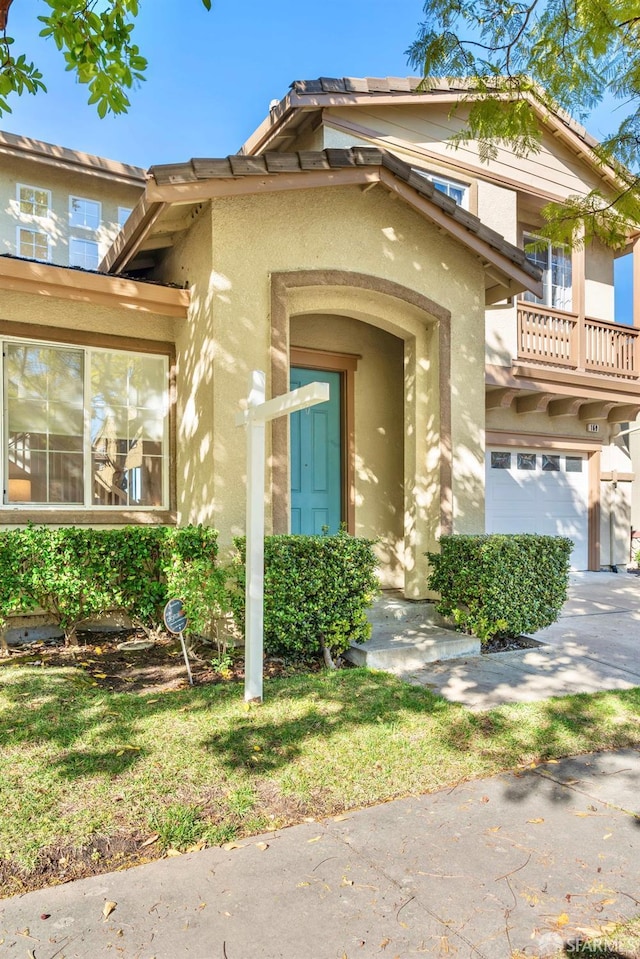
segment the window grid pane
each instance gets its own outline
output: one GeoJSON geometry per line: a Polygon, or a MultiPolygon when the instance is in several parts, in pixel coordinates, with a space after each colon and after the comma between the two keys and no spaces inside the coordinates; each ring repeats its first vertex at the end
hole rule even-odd
{"type": "Polygon", "coordinates": [[[41,261],[48,261],[50,257],[49,250],[49,239],[47,234],[39,231],[20,228],[19,233],[18,252],[20,256],[41,261]]]}
{"type": "Polygon", "coordinates": [[[83,227],[94,230],[99,229],[101,218],[101,205],[99,202],[78,197],[70,197],[70,226],[83,227]]]}
{"type": "Polygon", "coordinates": [[[88,270],[96,270],[99,262],[99,250],[97,242],[84,240],[72,237],[70,240],[69,262],[71,266],[81,267],[88,270]]]}
{"type": "Polygon", "coordinates": [[[166,488],[167,420],[167,357],[10,342],[5,342],[5,410],[7,445],[5,449],[6,503],[13,504],[160,508],[165,505],[166,488]],[[85,411],[85,396],[91,401],[85,411]]]}
{"type": "Polygon", "coordinates": [[[48,217],[50,210],[50,196],[49,191],[43,190],[28,186],[19,186],[19,208],[21,214],[42,217],[48,217]]]}

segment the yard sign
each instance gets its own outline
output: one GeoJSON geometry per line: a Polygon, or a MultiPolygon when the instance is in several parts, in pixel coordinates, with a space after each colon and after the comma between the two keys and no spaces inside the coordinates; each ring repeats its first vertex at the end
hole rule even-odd
{"type": "Polygon", "coordinates": [[[246,581],[245,604],[245,701],[263,702],[264,599],[264,538],[265,428],[266,422],[329,400],[329,384],[316,382],[266,401],[266,377],[263,371],[253,371],[250,378],[248,408],[237,415],[236,424],[247,426],[247,489],[246,512],[246,581]]]}

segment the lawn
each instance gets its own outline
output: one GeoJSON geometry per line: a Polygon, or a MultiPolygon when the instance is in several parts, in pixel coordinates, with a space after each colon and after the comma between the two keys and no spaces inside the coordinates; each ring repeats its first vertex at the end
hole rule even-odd
{"type": "Polygon", "coordinates": [[[320,817],[409,794],[438,789],[468,779],[585,751],[637,745],[640,735],[640,689],[579,696],[502,707],[478,715],[385,674],[353,669],[276,678],[265,682],[265,705],[247,707],[238,682],[142,695],[104,690],[81,669],[18,664],[3,665],[0,677],[0,894],[5,895],[210,844],[218,844],[313,817],[320,817]]]}

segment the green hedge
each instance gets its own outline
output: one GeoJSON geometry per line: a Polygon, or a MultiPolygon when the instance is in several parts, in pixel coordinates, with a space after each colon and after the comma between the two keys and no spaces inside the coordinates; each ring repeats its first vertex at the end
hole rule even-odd
{"type": "Polygon", "coordinates": [[[128,527],[110,530],[88,528],[30,526],[0,533],[0,621],[13,613],[29,613],[39,608],[48,613],[64,632],[67,642],[73,641],[77,629],[85,621],[115,609],[121,609],[137,624],[150,628],[158,627],[162,620],[162,609],[168,597],[179,595],[184,600],[187,615],[192,614],[196,624],[201,611],[203,577],[215,584],[217,596],[222,597],[225,576],[217,566],[217,532],[211,528],[196,526],[180,528],[158,527],[128,527]]]}
{"type": "Polygon", "coordinates": [[[494,635],[510,637],[523,633],[530,634],[555,622],[566,599],[572,542],[568,538],[528,534],[488,534],[479,536],[459,535],[443,536],[440,542],[440,553],[427,553],[433,568],[427,584],[441,596],[436,608],[443,615],[453,617],[460,627],[485,641],[494,635]]]}
{"type": "MultiPolygon", "coordinates": [[[[265,652],[290,658],[302,658],[321,654],[324,645],[333,655],[343,653],[352,642],[362,642],[369,638],[370,626],[366,617],[366,610],[379,588],[375,574],[377,564],[371,540],[352,537],[342,531],[336,535],[318,536],[271,536],[265,538],[265,579],[264,636],[265,652]]],[[[240,555],[233,569],[237,588],[231,595],[231,603],[237,625],[244,631],[245,597],[245,539],[240,537],[235,541],[240,555]]]]}

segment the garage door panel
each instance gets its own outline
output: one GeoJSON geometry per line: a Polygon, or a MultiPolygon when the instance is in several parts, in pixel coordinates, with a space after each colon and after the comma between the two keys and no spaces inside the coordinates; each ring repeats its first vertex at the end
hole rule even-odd
{"type": "Polygon", "coordinates": [[[488,532],[522,533],[535,533],[566,536],[573,540],[572,568],[585,570],[588,566],[588,474],[585,458],[572,453],[520,450],[501,451],[493,449],[487,453],[486,510],[486,528],[488,532]],[[543,469],[544,464],[553,468],[543,469]]]}

